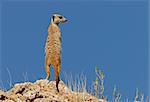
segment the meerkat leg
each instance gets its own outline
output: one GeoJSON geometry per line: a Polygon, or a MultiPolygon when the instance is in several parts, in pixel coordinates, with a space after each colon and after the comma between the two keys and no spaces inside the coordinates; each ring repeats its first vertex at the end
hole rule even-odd
{"type": "Polygon", "coordinates": [[[58,92],[59,92],[58,83],[59,85],[60,77],[59,78],[60,70],[60,65],[56,65],[58,66],[55,66],[54,71],[55,71],[56,81],[56,87],[58,92]]]}
{"type": "Polygon", "coordinates": [[[46,75],[47,73],[46,79],[48,80],[50,77],[50,67],[51,66],[47,65],[45,67],[46,75]]]}
{"type": "Polygon", "coordinates": [[[47,75],[46,77],[47,81],[50,77],[50,67],[51,63],[50,65],[47,57],[45,63],[45,70],[47,75]]]}

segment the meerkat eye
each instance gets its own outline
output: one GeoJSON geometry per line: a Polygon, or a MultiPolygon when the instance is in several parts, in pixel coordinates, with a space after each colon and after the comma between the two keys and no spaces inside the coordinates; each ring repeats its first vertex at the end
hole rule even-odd
{"type": "Polygon", "coordinates": [[[61,19],[64,17],[60,16],[58,17],[61,19]]]}

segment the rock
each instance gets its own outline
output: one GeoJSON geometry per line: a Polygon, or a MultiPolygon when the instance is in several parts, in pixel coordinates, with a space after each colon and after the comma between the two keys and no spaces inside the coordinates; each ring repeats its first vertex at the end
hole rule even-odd
{"type": "Polygon", "coordinates": [[[107,102],[101,99],[98,99],[95,97],[91,95],[86,92],[80,93],[82,92],[74,92],[69,89],[64,83],[65,82],[61,81],[60,80],[59,87],[60,92],[58,93],[56,89],[56,83],[55,81],[51,81],[40,79],[42,80],[38,80],[35,82],[34,83],[28,82],[17,84],[14,85],[14,87],[6,92],[2,91],[0,91],[0,102],[107,102]]]}

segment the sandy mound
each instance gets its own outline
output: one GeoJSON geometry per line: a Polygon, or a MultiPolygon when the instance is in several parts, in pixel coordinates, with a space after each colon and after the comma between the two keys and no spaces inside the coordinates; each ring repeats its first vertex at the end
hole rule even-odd
{"type": "Polygon", "coordinates": [[[6,92],[0,91],[0,102],[105,102],[105,101],[95,98],[97,97],[92,96],[89,94],[85,92],[84,93],[80,93],[74,92],[67,88],[67,86],[62,82],[64,81],[60,81],[59,86],[59,90],[60,90],[59,94],[56,90],[55,83],[55,81],[42,80],[38,80],[34,83],[28,82],[16,84],[15,83],[14,87],[6,92]]]}

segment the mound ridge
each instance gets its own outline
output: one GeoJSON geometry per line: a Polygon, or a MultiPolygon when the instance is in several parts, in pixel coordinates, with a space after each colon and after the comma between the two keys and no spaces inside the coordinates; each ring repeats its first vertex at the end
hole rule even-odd
{"type": "Polygon", "coordinates": [[[37,81],[33,83],[29,82],[19,83],[14,85],[14,87],[9,90],[5,92],[0,90],[0,102],[105,102],[104,100],[98,99],[95,97],[86,92],[81,93],[79,92],[74,92],[69,89],[64,83],[65,82],[61,81],[60,80],[59,87],[60,92],[58,93],[56,89],[56,82],[54,81],[50,81],[43,79],[39,80],[37,80],[37,81]]]}

